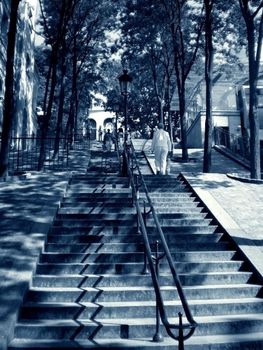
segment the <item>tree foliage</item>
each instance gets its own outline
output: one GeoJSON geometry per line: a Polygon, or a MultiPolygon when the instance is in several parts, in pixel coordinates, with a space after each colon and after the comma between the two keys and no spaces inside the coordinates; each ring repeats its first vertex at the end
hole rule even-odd
{"type": "Polygon", "coordinates": [[[45,140],[50,131],[55,130],[57,139],[55,153],[58,148],[58,144],[60,135],[70,136],[72,141],[77,136],[79,128],[79,116],[81,107],[88,108],[90,101],[90,95],[100,77],[100,61],[105,60],[109,56],[110,50],[105,39],[108,31],[112,29],[114,25],[114,11],[115,5],[110,1],[103,1],[93,0],[88,2],[83,0],[77,0],[71,1],[67,0],[59,1],[55,1],[41,0],[41,11],[42,15],[41,22],[45,39],[45,44],[43,47],[43,51],[50,46],[50,52],[47,58],[48,64],[44,73],[46,84],[44,97],[42,101],[44,114],[41,129],[42,149],[39,161],[39,169],[42,168],[45,156],[45,140]]]}

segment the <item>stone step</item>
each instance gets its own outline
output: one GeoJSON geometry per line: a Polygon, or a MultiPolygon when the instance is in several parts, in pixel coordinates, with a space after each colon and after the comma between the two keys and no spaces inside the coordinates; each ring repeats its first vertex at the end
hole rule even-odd
{"type": "MultiPolygon", "coordinates": [[[[136,233],[123,234],[112,234],[112,232],[109,234],[74,234],[63,234],[59,232],[54,233],[50,232],[47,238],[47,243],[66,243],[70,242],[71,244],[76,243],[115,243],[135,243],[141,240],[141,236],[136,233]]],[[[176,242],[180,244],[183,242],[203,243],[204,244],[214,242],[219,242],[219,240],[223,240],[223,233],[204,234],[194,233],[196,234],[182,233],[176,233],[176,242]]],[[[170,243],[174,242],[175,237],[174,233],[166,233],[165,236],[167,242],[170,243]]],[[[158,236],[153,234],[149,234],[149,241],[153,242],[158,239],[158,236]]]]}
{"type": "Polygon", "coordinates": [[[100,192],[80,193],[66,193],[63,198],[63,201],[68,200],[73,201],[73,200],[77,201],[81,201],[104,200],[116,200],[114,201],[121,199],[128,199],[132,197],[131,191],[128,192],[126,189],[122,193],[118,190],[110,192],[102,191],[104,192],[100,192]]]}
{"type": "MultiPolygon", "coordinates": [[[[97,302],[97,303],[105,301],[140,301],[155,300],[155,293],[152,286],[128,286],[124,288],[122,287],[100,287],[100,290],[91,287],[71,288],[30,288],[25,301],[32,302],[76,302],[76,300],[83,302],[97,302]]],[[[189,286],[184,287],[184,292],[188,300],[220,299],[222,296],[226,299],[238,299],[256,297],[260,291],[261,287],[260,285],[238,284],[233,285],[223,285],[189,286]]],[[[163,299],[166,300],[170,300],[179,299],[176,287],[169,286],[161,287],[163,299]]]]}
{"type": "Polygon", "coordinates": [[[98,195],[104,194],[106,195],[110,195],[114,194],[119,196],[120,195],[130,195],[131,193],[131,189],[129,188],[122,188],[102,187],[98,187],[93,188],[87,187],[82,186],[77,188],[71,188],[71,186],[70,186],[67,191],[65,197],[74,196],[72,197],[81,196],[98,195]]]}
{"type": "MultiPolygon", "coordinates": [[[[57,218],[53,221],[54,226],[73,227],[99,226],[118,226],[116,227],[125,226],[137,226],[137,221],[136,214],[110,214],[112,215],[104,214],[95,214],[89,216],[84,219],[71,218],[57,218]]],[[[203,219],[199,217],[199,215],[194,216],[194,213],[191,217],[179,218],[158,218],[159,222],[161,226],[179,227],[186,226],[202,226],[205,222],[208,226],[212,221],[212,219],[203,219]]],[[[151,218],[147,218],[147,229],[155,225],[155,221],[151,218]]]]}
{"type": "MultiPolygon", "coordinates": [[[[151,317],[155,317],[156,308],[155,301],[146,301],[124,302],[120,301],[114,302],[100,302],[99,304],[91,302],[81,302],[81,306],[78,302],[70,303],[31,303],[24,303],[20,311],[20,319],[62,319],[69,318],[71,319],[75,317],[79,320],[86,319],[91,319],[99,321],[100,318],[109,319],[114,318],[151,317]]],[[[235,299],[193,300],[188,300],[189,306],[194,316],[229,315],[263,313],[263,306],[262,299],[256,298],[244,298],[242,299],[235,299]]],[[[164,301],[168,317],[176,317],[182,310],[181,301],[176,300],[164,301]]]]}
{"type": "Polygon", "coordinates": [[[118,181],[109,181],[105,182],[99,181],[94,181],[88,180],[90,181],[72,182],[71,182],[69,187],[67,188],[73,191],[73,190],[77,192],[80,190],[82,191],[88,189],[89,192],[90,190],[91,189],[97,189],[95,190],[104,189],[121,189],[125,188],[128,189],[129,185],[128,181],[122,182],[118,181]]]}
{"type": "MultiPolygon", "coordinates": [[[[92,211],[89,213],[68,213],[62,210],[62,211],[58,210],[55,220],[55,222],[59,222],[61,220],[65,221],[66,223],[72,220],[77,223],[80,222],[90,220],[108,221],[121,220],[125,222],[127,220],[136,220],[137,218],[135,208],[133,213],[127,213],[120,216],[118,212],[114,213],[93,213],[92,211]]],[[[201,224],[203,222],[207,215],[206,213],[195,212],[191,211],[191,213],[186,212],[180,213],[166,213],[166,212],[158,214],[158,219],[160,223],[165,221],[169,222],[171,221],[176,223],[180,223],[180,219],[183,223],[185,219],[187,221],[197,220],[201,220],[201,224]]],[[[147,218],[147,222],[153,222],[153,216],[148,214],[147,218]]],[[[209,223],[210,218],[205,221],[209,223]]]]}
{"type": "MultiPolygon", "coordinates": [[[[40,257],[40,262],[57,263],[84,262],[111,263],[143,262],[143,252],[123,252],[87,253],[59,253],[43,252],[40,257]]],[[[234,251],[221,251],[219,250],[215,251],[189,251],[187,252],[183,251],[170,253],[175,261],[190,262],[203,261],[201,262],[212,261],[220,261],[231,260],[234,256],[236,252],[234,251]]]]}
{"type": "Polygon", "coordinates": [[[59,218],[63,217],[67,218],[68,214],[69,218],[73,217],[80,218],[84,218],[88,216],[88,215],[101,214],[105,215],[106,214],[111,213],[111,215],[120,214],[135,214],[136,212],[136,208],[129,203],[113,207],[105,206],[101,203],[101,205],[97,205],[95,202],[93,205],[86,206],[82,208],[75,208],[63,207],[58,210],[58,214],[57,217],[59,218]]]}
{"type": "Polygon", "coordinates": [[[169,193],[173,196],[174,192],[178,193],[183,192],[188,193],[185,188],[185,187],[180,184],[159,183],[156,182],[155,184],[151,183],[150,184],[146,184],[147,189],[150,193],[150,195],[161,192],[163,194],[169,193]]]}
{"type": "MultiPolygon", "coordinates": [[[[192,193],[188,192],[186,192],[182,189],[181,191],[177,191],[161,192],[157,191],[155,192],[151,191],[149,194],[152,199],[158,199],[161,201],[166,201],[180,199],[189,199],[196,200],[192,193]]],[[[143,195],[141,196],[144,196],[144,192],[139,192],[143,195]]]]}
{"type": "MultiPolygon", "coordinates": [[[[17,339],[12,342],[8,350],[17,350],[21,349],[26,350],[38,350],[42,349],[63,350],[67,350],[76,348],[83,349],[98,349],[103,350],[110,349],[120,349],[124,350],[128,349],[141,350],[147,349],[152,350],[174,350],[178,343],[178,342],[168,337],[164,337],[164,341],[160,343],[153,342],[151,337],[142,339],[134,338],[127,339],[118,337],[111,339],[105,339],[101,338],[97,339],[95,343],[93,339],[89,340],[60,340],[36,339],[32,340],[26,339],[17,339]]],[[[220,350],[263,350],[263,332],[257,332],[245,334],[241,334],[237,337],[236,332],[233,333],[228,335],[200,336],[192,337],[185,342],[185,350],[209,350],[213,349],[220,350]]]]}
{"type": "Polygon", "coordinates": [[[112,210],[119,210],[125,207],[126,208],[133,208],[133,204],[131,199],[128,200],[123,201],[119,202],[116,202],[116,200],[110,201],[105,201],[97,202],[93,201],[83,202],[78,203],[76,202],[64,201],[60,203],[60,209],[67,210],[73,210],[77,212],[80,211],[80,212],[84,211],[85,212],[90,210],[90,208],[95,209],[93,208],[100,209],[102,208],[112,212],[112,210]]]}
{"type": "MultiPolygon", "coordinates": [[[[132,205],[133,207],[132,198],[126,199],[123,201],[110,200],[110,199],[98,201],[85,201],[77,202],[74,198],[72,202],[69,198],[60,202],[60,208],[71,208],[76,210],[81,209],[92,207],[96,205],[99,207],[106,207],[110,210],[113,208],[131,207],[132,205]]],[[[205,208],[199,204],[201,203],[190,200],[181,200],[177,201],[177,200],[173,202],[159,202],[155,203],[155,208],[174,208],[175,210],[186,209],[184,210],[191,209],[199,208],[201,210],[205,208]]],[[[140,201],[140,204],[143,205],[143,201],[140,201]]],[[[146,205],[146,209],[150,206],[146,205]]],[[[154,201],[151,202],[154,203],[154,201]]]]}
{"type": "MultiPolygon", "coordinates": [[[[71,214],[78,215],[87,215],[99,213],[108,213],[109,211],[113,214],[118,213],[136,213],[135,207],[130,203],[117,203],[119,204],[114,206],[109,204],[105,205],[102,203],[96,204],[89,203],[88,205],[84,205],[76,207],[74,206],[70,206],[69,204],[63,205],[59,208],[58,213],[60,215],[67,215],[65,214],[73,215],[71,214]]],[[[181,207],[170,205],[169,207],[167,204],[167,207],[163,206],[156,208],[156,212],[162,214],[168,214],[173,213],[176,217],[176,214],[196,214],[201,213],[204,208],[195,206],[191,207],[185,206],[186,207],[181,207]]]]}
{"type": "MultiPolygon", "coordinates": [[[[127,226],[127,222],[126,225],[120,226],[116,225],[110,226],[101,226],[91,225],[72,227],[66,227],[61,225],[51,226],[49,234],[60,234],[64,235],[69,234],[92,235],[100,235],[105,234],[120,235],[137,234],[137,227],[133,226],[127,226]]],[[[191,234],[203,234],[201,235],[213,234],[217,230],[217,226],[213,225],[207,225],[203,223],[200,225],[192,226],[194,225],[176,226],[168,226],[162,225],[162,231],[166,234],[191,234]]],[[[157,231],[156,227],[150,226],[148,221],[147,226],[152,234],[156,233],[157,231]]]]}
{"type": "MultiPolygon", "coordinates": [[[[38,263],[36,269],[36,273],[48,275],[49,274],[53,275],[56,274],[60,275],[63,274],[81,274],[85,273],[90,274],[92,273],[97,274],[140,274],[143,270],[144,265],[143,262],[138,262],[136,263],[90,263],[86,264],[82,263],[58,263],[54,264],[48,263],[38,263]]],[[[216,272],[236,271],[240,270],[243,264],[243,261],[214,261],[216,262],[211,261],[209,262],[197,262],[193,263],[185,262],[176,262],[176,271],[179,273],[193,273],[216,272]]],[[[167,263],[161,263],[159,268],[161,272],[169,273],[170,269],[167,263]]]]}
{"type": "MultiPolygon", "coordinates": [[[[155,318],[127,319],[107,320],[101,319],[99,324],[93,321],[83,320],[81,327],[75,320],[37,320],[33,323],[29,320],[20,321],[15,330],[15,334],[16,338],[51,339],[71,339],[75,333],[77,339],[110,339],[119,337],[124,339],[151,337],[155,334],[155,318]]],[[[246,315],[228,316],[212,316],[208,317],[204,316],[196,317],[198,325],[193,337],[199,336],[220,334],[220,332],[224,334],[233,334],[234,330],[238,334],[242,334],[242,329],[246,332],[252,331],[263,332],[263,314],[254,314],[246,315]]],[[[173,324],[178,324],[178,318],[171,318],[170,322],[173,324]]],[[[161,324],[160,331],[166,337],[166,331],[161,324]]],[[[186,323],[186,320],[182,320],[186,323]]]]}
{"type": "MultiPolygon", "coordinates": [[[[83,244],[85,243],[63,243],[46,243],[44,250],[45,252],[64,253],[114,253],[118,252],[122,253],[133,252],[140,252],[144,251],[144,245],[141,238],[141,242],[135,243],[95,243],[83,244]]],[[[173,242],[169,244],[169,249],[171,253],[181,251],[197,251],[218,250],[216,251],[226,250],[230,249],[230,243],[226,242],[206,243],[192,242],[190,246],[188,242],[173,242]]],[[[155,250],[155,243],[152,243],[151,246],[153,253],[155,250]]],[[[161,255],[162,251],[161,243],[159,249],[161,255]]]]}
{"type": "MultiPolygon", "coordinates": [[[[109,274],[103,275],[104,274],[95,275],[82,273],[84,274],[68,275],[34,275],[32,281],[32,286],[37,287],[73,287],[77,286],[86,287],[98,287],[96,288],[114,286],[124,287],[137,285],[144,286],[152,286],[152,281],[149,275],[134,274],[122,275],[109,274]]],[[[181,274],[178,275],[183,286],[216,285],[225,284],[226,286],[230,284],[243,284],[248,282],[252,275],[252,272],[228,272],[195,273],[181,274]]],[[[171,276],[162,273],[160,276],[160,284],[164,286],[173,284],[171,276]]]]}
{"type": "Polygon", "coordinates": [[[93,175],[95,174],[88,174],[90,173],[83,174],[85,173],[80,173],[78,174],[74,174],[70,180],[70,183],[74,181],[78,182],[87,181],[95,181],[108,182],[112,182],[116,181],[119,182],[126,182],[129,180],[125,177],[119,176],[109,174],[109,175],[96,174],[98,175],[96,176],[93,175]]]}

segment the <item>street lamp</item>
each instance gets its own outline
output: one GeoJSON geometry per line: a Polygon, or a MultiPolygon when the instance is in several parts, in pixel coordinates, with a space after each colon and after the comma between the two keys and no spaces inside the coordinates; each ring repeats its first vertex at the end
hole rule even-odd
{"type": "Polygon", "coordinates": [[[118,124],[117,126],[118,117],[118,114],[120,110],[120,107],[119,102],[114,102],[113,105],[113,110],[115,113],[115,130],[117,134],[118,126],[117,128],[118,124]]]}
{"type": "Polygon", "coordinates": [[[131,81],[132,83],[132,77],[129,75],[127,70],[123,70],[123,74],[118,77],[119,82],[120,86],[120,91],[124,98],[124,130],[125,128],[124,141],[123,159],[122,174],[123,176],[127,176],[128,172],[127,169],[128,163],[127,165],[127,160],[125,156],[125,150],[127,145],[128,135],[128,127],[127,106],[127,101],[128,95],[130,91],[131,81]]]}
{"type": "Polygon", "coordinates": [[[130,91],[131,81],[132,83],[132,77],[129,75],[127,70],[123,70],[123,74],[118,77],[120,85],[120,89],[121,93],[124,97],[124,116],[125,130],[125,134],[127,138],[128,125],[127,110],[127,97],[130,91]]]}

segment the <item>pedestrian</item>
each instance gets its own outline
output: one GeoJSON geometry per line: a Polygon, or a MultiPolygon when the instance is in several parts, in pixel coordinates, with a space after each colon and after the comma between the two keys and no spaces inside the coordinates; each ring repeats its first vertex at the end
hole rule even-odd
{"type": "Polygon", "coordinates": [[[103,132],[102,131],[101,126],[99,126],[98,133],[100,143],[102,140],[102,136],[103,132]]]}
{"type": "Polygon", "coordinates": [[[110,152],[112,147],[113,141],[113,137],[110,131],[110,129],[107,129],[107,131],[104,136],[103,143],[105,150],[110,152]]]}
{"type": "Polygon", "coordinates": [[[118,130],[118,134],[117,138],[118,142],[119,151],[122,152],[124,148],[124,135],[123,128],[120,127],[118,130]]]}
{"type": "Polygon", "coordinates": [[[164,130],[164,126],[163,123],[159,123],[157,131],[155,131],[153,136],[152,143],[152,152],[153,152],[155,156],[155,162],[156,172],[157,176],[158,174],[165,175],[167,170],[167,159],[168,153],[172,151],[172,145],[169,134],[164,130]]]}

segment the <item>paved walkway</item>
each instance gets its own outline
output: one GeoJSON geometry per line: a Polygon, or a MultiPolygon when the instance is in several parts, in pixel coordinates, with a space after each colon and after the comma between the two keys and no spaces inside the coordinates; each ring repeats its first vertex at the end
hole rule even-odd
{"type": "MultiPolygon", "coordinates": [[[[66,188],[67,183],[72,171],[82,172],[86,171],[89,161],[86,153],[82,151],[76,151],[71,155],[70,166],[70,172],[33,174],[25,179],[10,179],[6,182],[0,182],[0,276],[0,350],[6,350],[6,337],[11,336],[12,326],[16,318],[16,313],[37,261],[37,257],[44,244],[45,236],[56,212],[57,206],[66,188]]],[[[176,174],[182,172],[187,180],[212,211],[240,244],[242,248],[252,259],[259,271],[263,274],[263,261],[262,257],[263,245],[263,231],[262,227],[263,217],[263,185],[247,184],[228,178],[224,173],[248,173],[245,169],[217,153],[213,153],[213,174],[202,174],[202,152],[198,150],[190,150],[190,157],[192,161],[188,163],[172,162],[171,167],[171,173],[176,174]]],[[[153,156],[148,152],[149,160],[153,165],[153,156]]],[[[174,151],[175,158],[180,156],[180,151],[174,151]]],[[[101,146],[96,143],[93,148],[99,150],[101,146]]]]}

